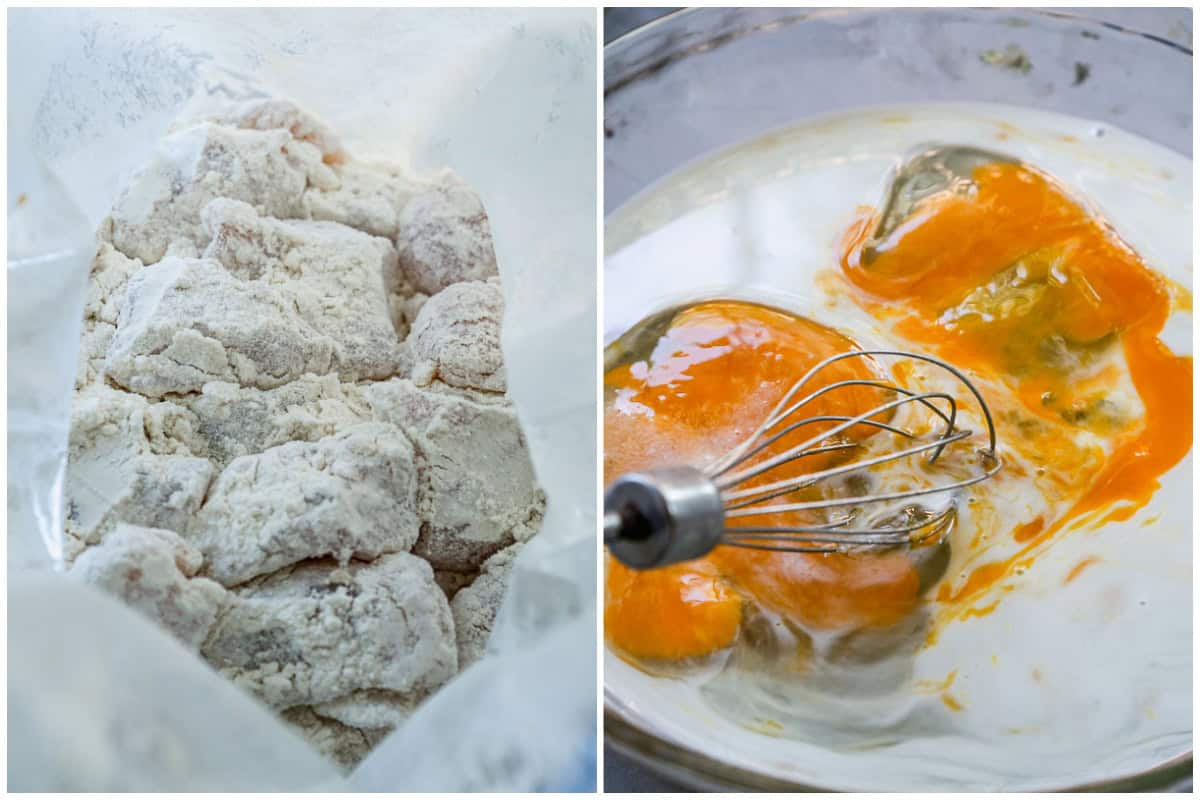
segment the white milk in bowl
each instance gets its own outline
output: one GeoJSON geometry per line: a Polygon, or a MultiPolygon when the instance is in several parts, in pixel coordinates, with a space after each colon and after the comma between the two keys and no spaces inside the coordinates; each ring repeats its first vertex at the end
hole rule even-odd
{"type": "MultiPolygon", "coordinates": [[[[655,312],[712,298],[752,301],[805,317],[867,346],[940,352],[982,385],[997,417],[1005,469],[964,500],[941,573],[923,592],[904,635],[879,639],[856,661],[829,657],[839,646],[819,631],[799,631],[807,649],[819,655],[823,679],[764,667],[750,653],[746,616],[737,642],[708,657],[670,669],[644,669],[606,651],[606,693],[611,711],[649,733],[726,764],[777,779],[836,789],[1026,789],[1066,787],[1145,771],[1191,750],[1191,467],[1190,418],[1183,380],[1176,381],[1175,400],[1148,393],[1141,349],[1191,382],[1191,161],[1169,150],[1096,122],[1005,106],[942,105],[880,108],[820,118],[732,147],[678,171],[614,212],[606,223],[605,338],[610,344],[655,312]],[[1048,389],[1040,392],[1045,408],[1024,408],[1036,383],[1019,363],[998,373],[978,352],[1019,353],[1012,328],[1013,346],[975,348],[917,336],[884,300],[864,300],[841,264],[866,207],[881,207],[896,170],[914,154],[935,145],[978,148],[1035,171],[1058,189],[1045,196],[1089,220],[1089,242],[1163,286],[1165,323],[1124,317],[1104,303],[1103,275],[1070,272],[1079,247],[1056,249],[1046,285],[1011,287],[1029,266],[1021,260],[936,318],[943,325],[956,314],[987,316],[1017,295],[1025,303],[1070,285],[1096,290],[1091,316],[1113,321],[1057,354],[1083,372],[1070,404],[1048,389]],[[1180,452],[1149,474],[1144,498],[1097,494],[1114,463],[1165,429],[1180,452]],[[1038,448],[1079,454],[1077,461],[1043,459],[1038,448]]],[[[992,219],[944,239],[947,254],[977,239],[985,250],[992,219]]],[[[782,631],[770,608],[756,607],[755,620],[782,631]]],[[[895,237],[922,223],[919,211],[892,231],[895,237]]],[[[1014,222],[996,218],[993,240],[1014,222]]],[[[1049,258],[1043,241],[1029,259],[1049,258]]],[[[609,351],[609,360],[640,357],[609,351]]],[[[1029,181],[1015,166],[1008,177],[1029,181]]],[[[1050,213],[1035,203],[1031,215],[1050,213]]]]}

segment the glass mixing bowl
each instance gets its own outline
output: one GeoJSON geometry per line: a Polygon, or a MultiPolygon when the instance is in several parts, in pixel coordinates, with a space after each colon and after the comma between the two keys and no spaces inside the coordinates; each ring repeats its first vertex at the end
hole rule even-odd
{"type": "MultiPolygon", "coordinates": [[[[1063,113],[1124,129],[1191,157],[1192,129],[1192,52],[1179,44],[1103,22],[1048,11],[988,9],[902,10],[697,9],[674,13],[617,39],[605,48],[605,211],[607,215],[653,183],[702,155],[809,117],[863,106],[942,102],[1001,103],[1063,113]]],[[[606,743],[673,781],[698,789],[814,790],[823,787],[790,783],[741,769],[658,736],[639,723],[639,712],[605,685],[606,743]]],[[[1122,791],[1176,788],[1191,775],[1191,751],[1142,771],[1098,784],[1044,788],[1122,791]]]]}

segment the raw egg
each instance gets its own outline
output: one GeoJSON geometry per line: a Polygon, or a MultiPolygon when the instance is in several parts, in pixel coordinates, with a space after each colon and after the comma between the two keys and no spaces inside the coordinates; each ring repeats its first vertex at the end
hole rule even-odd
{"type": "MultiPolygon", "coordinates": [[[[835,330],[779,310],[746,302],[716,301],[692,305],[672,315],[658,337],[634,330],[625,340],[642,343],[643,351],[621,358],[605,373],[605,480],[628,471],[668,465],[708,465],[747,438],[801,376],[825,358],[858,349],[855,342],[835,330]]],[[[605,627],[608,641],[620,654],[636,659],[677,659],[707,655],[733,643],[745,603],[758,604],[809,629],[843,630],[890,625],[906,616],[917,603],[920,580],[904,553],[822,554],[779,553],[722,546],[706,558],[668,569],[635,573],[610,558],[607,567],[605,627]]],[[[863,414],[881,403],[881,393],[872,387],[857,387],[815,400],[806,410],[806,416],[863,414]]],[[[867,359],[845,359],[822,371],[813,391],[839,380],[881,378],[878,367],[867,359]]],[[[828,451],[776,469],[764,481],[820,470],[847,456],[828,451]]],[[[766,458],[832,428],[835,423],[815,423],[780,439],[756,458],[766,458]]],[[[877,429],[861,424],[838,435],[851,440],[877,435],[877,429]]],[[[760,516],[744,524],[769,525],[773,520],[760,516]]],[[[795,493],[795,499],[811,499],[810,489],[795,493]]],[[[773,522],[796,525],[795,519],[773,522]]]]}
{"type": "Polygon", "coordinates": [[[938,191],[916,203],[903,222],[883,231],[880,212],[866,210],[844,236],[841,264],[844,276],[860,291],[856,300],[879,319],[892,323],[894,333],[976,374],[995,378],[1009,389],[988,399],[999,408],[1002,441],[1048,476],[1065,511],[1053,519],[1038,518],[1012,532],[1026,546],[1007,562],[983,564],[963,583],[971,591],[940,592],[941,598],[969,599],[984,591],[1027,557],[1032,548],[1080,516],[1118,504],[1103,520],[1127,518],[1152,497],[1160,477],[1191,450],[1192,360],[1172,353],[1158,337],[1172,309],[1170,287],[1101,219],[1073,199],[1052,178],[1029,166],[999,158],[971,170],[969,191],[938,191]]]}
{"type": "MultiPolygon", "coordinates": [[[[1156,478],[1191,450],[1190,428],[1175,424],[1191,411],[1191,358],[1175,356],[1156,338],[1170,312],[1170,290],[1107,225],[1076,202],[1049,177],[1023,164],[1000,159],[973,168],[970,191],[932,191],[886,230],[879,212],[865,211],[844,236],[841,265],[862,306],[892,326],[894,334],[1006,389],[992,392],[1004,444],[1023,457],[1013,468],[1019,479],[1032,466],[1061,501],[1058,515],[1044,514],[1011,532],[1023,549],[1006,561],[979,565],[955,589],[943,584],[935,596],[943,602],[969,601],[1007,575],[1036,546],[1073,518],[1124,499],[1118,514],[1129,514],[1155,491],[1156,478]],[[1124,400],[1114,387],[1129,383],[1124,400]]],[[[615,344],[605,379],[605,478],[660,465],[709,465],[748,437],[798,379],[824,358],[858,349],[848,336],[808,319],[753,303],[710,300],[659,317],[615,344]]],[[[900,550],[843,554],[781,553],[721,546],[703,560],[638,574],[611,559],[607,565],[605,630],[610,645],[628,659],[669,661],[703,657],[732,645],[748,609],[763,608],[808,631],[844,632],[893,626],[915,611],[924,586],[911,554],[900,550]]],[[[879,391],[865,387],[817,399],[805,415],[861,415],[882,401],[879,391]]],[[[848,359],[821,373],[821,386],[837,380],[881,378],[880,367],[867,359],[848,359]]],[[[783,466],[761,482],[824,469],[848,457],[843,451],[823,453],[783,466]]],[[[819,425],[786,436],[756,457],[764,459],[822,431],[819,425]]],[[[758,517],[727,523],[788,526],[814,521],[758,517]]],[[[883,435],[876,428],[857,426],[838,435],[844,441],[883,435]]],[[[810,487],[787,498],[798,502],[820,496],[810,487]]]]}

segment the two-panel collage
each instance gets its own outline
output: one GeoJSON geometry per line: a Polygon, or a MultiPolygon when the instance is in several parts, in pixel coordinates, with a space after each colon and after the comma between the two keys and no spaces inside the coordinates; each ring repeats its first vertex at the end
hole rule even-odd
{"type": "Polygon", "coordinates": [[[1193,782],[1193,8],[608,7],[7,8],[6,790],[16,793],[429,794],[1192,792],[1193,782]]]}

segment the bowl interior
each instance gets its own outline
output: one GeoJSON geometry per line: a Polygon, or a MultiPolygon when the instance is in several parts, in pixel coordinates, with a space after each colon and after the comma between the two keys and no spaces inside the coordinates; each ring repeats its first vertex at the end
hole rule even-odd
{"type": "MultiPolygon", "coordinates": [[[[838,111],[911,103],[995,102],[1062,112],[1084,120],[1046,115],[1010,145],[1054,172],[1055,135],[1084,135],[1100,126],[1112,137],[1125,136],[1120,127],[1190,156],[1190,54],[1167,44],[1066,17],[1018,11],[786,12],[704,10],[674,16],[617,41],[606,50],[606,337],[609,339],[655,309],[689,293],[706,292],[725,281],[727,292],[764,296],[775,289],[804,310],[804,286],[788,284],[788,275],[775,273],[747,283],[722,277],[719,264],[707,271],[703,257],[682,270],[644,270],[638,284],[626,280],[621,252],[642,230],[687,221],[689,201],[663,202],[664,192],[677,194],[678,175],[703,172],[706,154],[783,126],[838,111]],[[984,55],[1022,52],[1030,68],[995,64],[984,55]],[[1153,81],[1145,70],[1150,62],[1174,77],[1153,81]],[[674,173],[675,190],[663,190],[662,177],[674,173]],[[1080,82],[1076,63],[1089,64],[1088,75],[1080,82]]],[[[1112,787],[1151,787],[1187,771],[1191,748],[1191,456],[1168,473],[1146,516],[1064,540],[1053,546],[1052,564],[1070,563],[1102,551],[1109,567],[1063,588],[1051,572],[1032,576],[988,618],[947,632],[943,648],[924,656],[930,675],[958,667],[973,685],[978,718],[956,731],[847,752],[822,742],[775,738],[730,723],[701,700],[694,685],[648,677],[606,652],[607,732],[614,743],[690,783],[710,787],[885,789],[1057,789],[1100,783],[1112,787]],[[1034,661],[1063,676],[1062,691],[1025,691],[1034,661]],[[1140,523],[1155,515],[1156,552],[1139,543],[1147,535],[1140,523]],[[1112,608],[1118,623],[1095,616],[1095,608],[1112,608]],[[1001,671],[984,665],[995,653],[1007,664],[1001,671]],[[997,720],[1012,719],[1011,735],[1000,735],[997,720]],[[1153,624],[1137,609],[1154,607],[1153,624]]],[[[1174,228],[1156,228],[1151,212],[1119,232],[1170,278],[1191,287],[1190,228],[1185,242],[1174,228]]],[[[1131,175],[1107,174],[1098,166],[1073,187],[1102,207],[1119,201],[1131,175]]],[[[1172,198],[1190,198],[1190,162],[1173,178],[1172,198]]],[[[1190,353],[1190,315],[1174,346],[1190,353]]]]}

